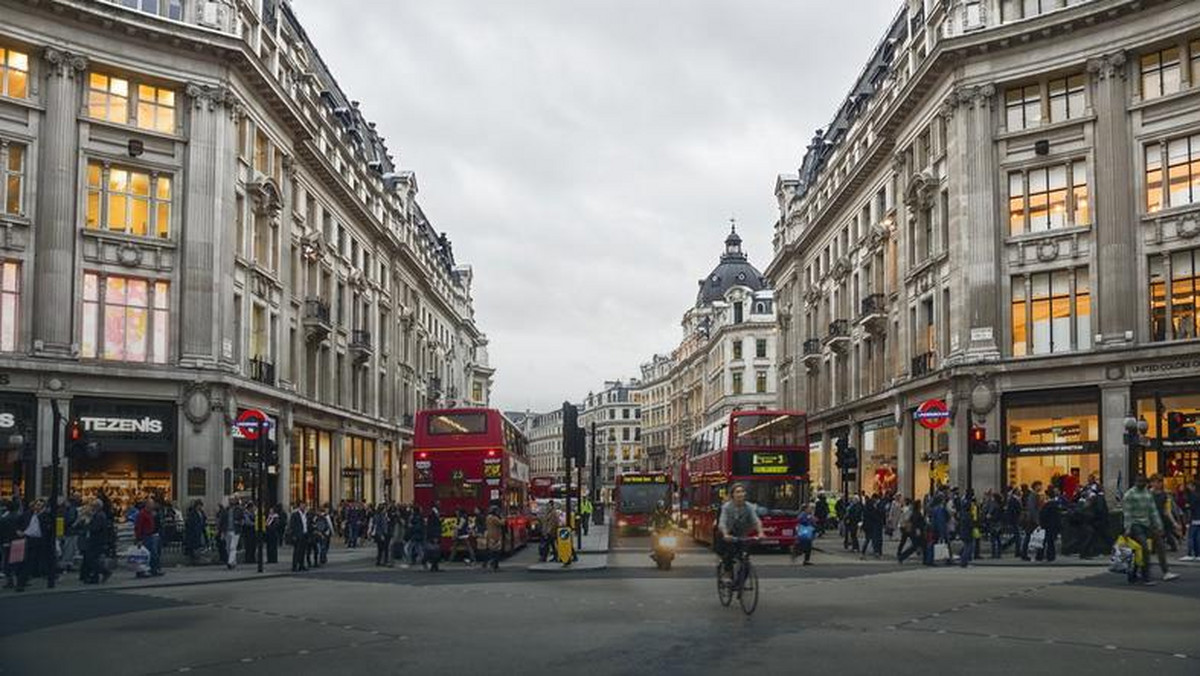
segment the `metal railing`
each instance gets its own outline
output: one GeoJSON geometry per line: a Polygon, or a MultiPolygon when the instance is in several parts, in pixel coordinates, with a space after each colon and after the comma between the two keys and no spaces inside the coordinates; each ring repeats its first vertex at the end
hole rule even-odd
{"type": "Polygon", "coordinates": [[[331,321],[331,314],[329,304],[322,299],[318,298],[310,298],[305,300],[305,305],[304,318],[308,320],[315,320],[329,325],[331,321]]]}
{"type": "Polygon", "coordinates": [[[350,344],[351,348],[357,348],[366,350],[370,350],[372,346],[370,331],[362,329],[356,329],[351,331],[350,344]]]}
{"type": "Polygon", "coordinates": [[[828,337],[829,339],[844,337],[849,337],[850,333],[848,320],[842,319],[838,319],[830,323],[828,329],[828,337]]]}
{"type": "Polygon", "coordinates": [[[249,376],[252,380],[269,385],[274,386],[276,382],[276,373],[275,364],[260,357],[255,357],[250,359],[249,364],[249,376]]]}
{"type": "Polygon", "coordinates": [[[912,358],[912,366],[911,371],[912,377],[920,377],[928,374],[937,368],[937,357],[936,352],[930,351],[918,355],[912,358]]]}
{"type": "Polygon", "coordinates": [[[874,293],[864,297],[861,301],[860,308],[861,312],[860,316],[864,317],[874,315],[886,313],[886,300],[884,294],[880,293],[874,293]]]}
{"type": "Polygon", "coordinates": [[[803,346],[803,351],[804,355],[819,355],[821,352],[821,340],[818,338],[805,339],[803,346]]]}

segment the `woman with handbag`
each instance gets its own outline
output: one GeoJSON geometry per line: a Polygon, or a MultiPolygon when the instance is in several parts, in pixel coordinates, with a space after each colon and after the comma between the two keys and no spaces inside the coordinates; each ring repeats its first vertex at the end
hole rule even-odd
{"type": "Polygon", "coordinates": [[[920,550],[923,562],[928,566],[931,561],[927,555],[928,547],[926,540],[927,523],[922,512],[922,502],[913,500],[905,534],[911,543],[908,548],[898,553],[898,561],[902,564],[913,554],[920,550]]]}
{"type": "Polygon", "coordinates": [[[812,565],[810,560],[812,552],[816,529],[811,505],[805,505],[798,517],[796,528],[796,540],[791,553],[791,559],[793,563],[802,554],[804,558],[803,565],[812,565]]]}

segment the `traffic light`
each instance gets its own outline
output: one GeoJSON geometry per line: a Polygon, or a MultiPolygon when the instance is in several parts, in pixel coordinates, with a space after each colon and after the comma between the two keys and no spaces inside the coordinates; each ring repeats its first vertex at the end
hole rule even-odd
{"type": "Polygon", "coordinates": [[[846,452],[848,448],[848,440],[844,437],[840,437],[835,440],[835,446],[836,450],[835,455],[835,462],[836,466],[839,470],[846,469],[846,452]]]}
{"type": "Polygon", "coordinates": [[[278,446],[276,442],[268,439],[265,443],[264,456],[263,461],[266,466],[277,466],[279,463],[278,446]]]}
{"type": "Polygon", "coordinates": [[[1193,439],[1197,437],[1197,430],[1194,424],[1200,416],[1195,414],[1187,414],[1180,411],[1172,411],[1167,413],[1168,433],[1168,439],[1174,441],[1193,439]]]}
{"type": "Polygon", "coordinates": [[[66,455],[70,458],[84,458],[97,459],[100,454],[100,444],[96,441],[87,441],[84,437],[82,426],[78,418],[67,422],[66,455]]]}
{"type": "Polygon", "coordinates": [[[846,450],[846,454],[845,465],[847,469],[858,469],[858,449],[854,447],[848,447],[846,450]]]}
{"type": "Polygon", "coordinates": [[[578,408],[568,402],[564,402],[562,406],[562,447],[564,459],[573,459],[577,461],[585,456],[584,435],[578,424],[578,408]]]}
{"type": "Polygon", "coordinates": [[[972,454],[980,454],[987,453],[988,449],[986,437],[986,428],[979,426],[972,426],[969,431],[969,452],[972,454]]]}

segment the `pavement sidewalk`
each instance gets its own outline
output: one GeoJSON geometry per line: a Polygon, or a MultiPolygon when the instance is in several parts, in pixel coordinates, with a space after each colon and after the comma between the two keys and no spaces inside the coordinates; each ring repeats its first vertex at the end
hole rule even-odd
{"type": "Polygon", "coordinates": [[[610,549],[611,526],[607,523],[602,524],[591,524],[587,534],[582,536],[582,545],[578,550],[578,560],[566,567],[557,562],[540,562],[527,567],[530,572],[546,572],[555,573],[602,570],[608,567],[608,553],[610,549]]]}
{"type": "MultiPolygon", "coordinates": [[[[119,564],[107,582],[96,585],[86,585],[80,581],[78,571],[64,571],[59,574],[55,589],[47,589],[45,578],[31,579],[27,589],[18,595],[24,596],[92,591],[110,591],[224,583],[268,579],[291,575],[291,547],[281,547],[278,564],[264,564],[264,573],[257,573],[257,563],[240,563],[231,571],[223,565],[208,565],[190,566],[181,564],[164,566],[164,576],[138,579],[129,568],[119,564]]],[[[372,546],[355,548],[335,547],[328,552],[328,566],[336,568],[374,561],[375,550],[372,546]]],[[[0,592],[0,598],[18,594],[12,590],[7,589],[0,592]]]]}

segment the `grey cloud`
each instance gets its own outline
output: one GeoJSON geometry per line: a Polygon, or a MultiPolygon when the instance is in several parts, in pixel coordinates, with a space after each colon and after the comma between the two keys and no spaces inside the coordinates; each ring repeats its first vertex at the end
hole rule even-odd
{"type": "Polygon", "coordinates": [[[744,0],[734,3],[705,0],[473,0],[364,0],[354,3],[294,0],[297,13],[342,85],[376,123],[403,167],[417,171],[423,207],[437,228],[450,233],[458,258],[475,266],[477,319],[491,338],[491,356],[497,370],[496,405],[544,409],[597,388],[604,379],[636,375],[640,361],[677,343],[681,313],[694,301],[696,281],[715,265],[731,214],[736,215],[752,261],[762,268],[769,263],[775,175],[795,169],[814,129],[826,124],[899,4],[896,0],[744,0]]]}

